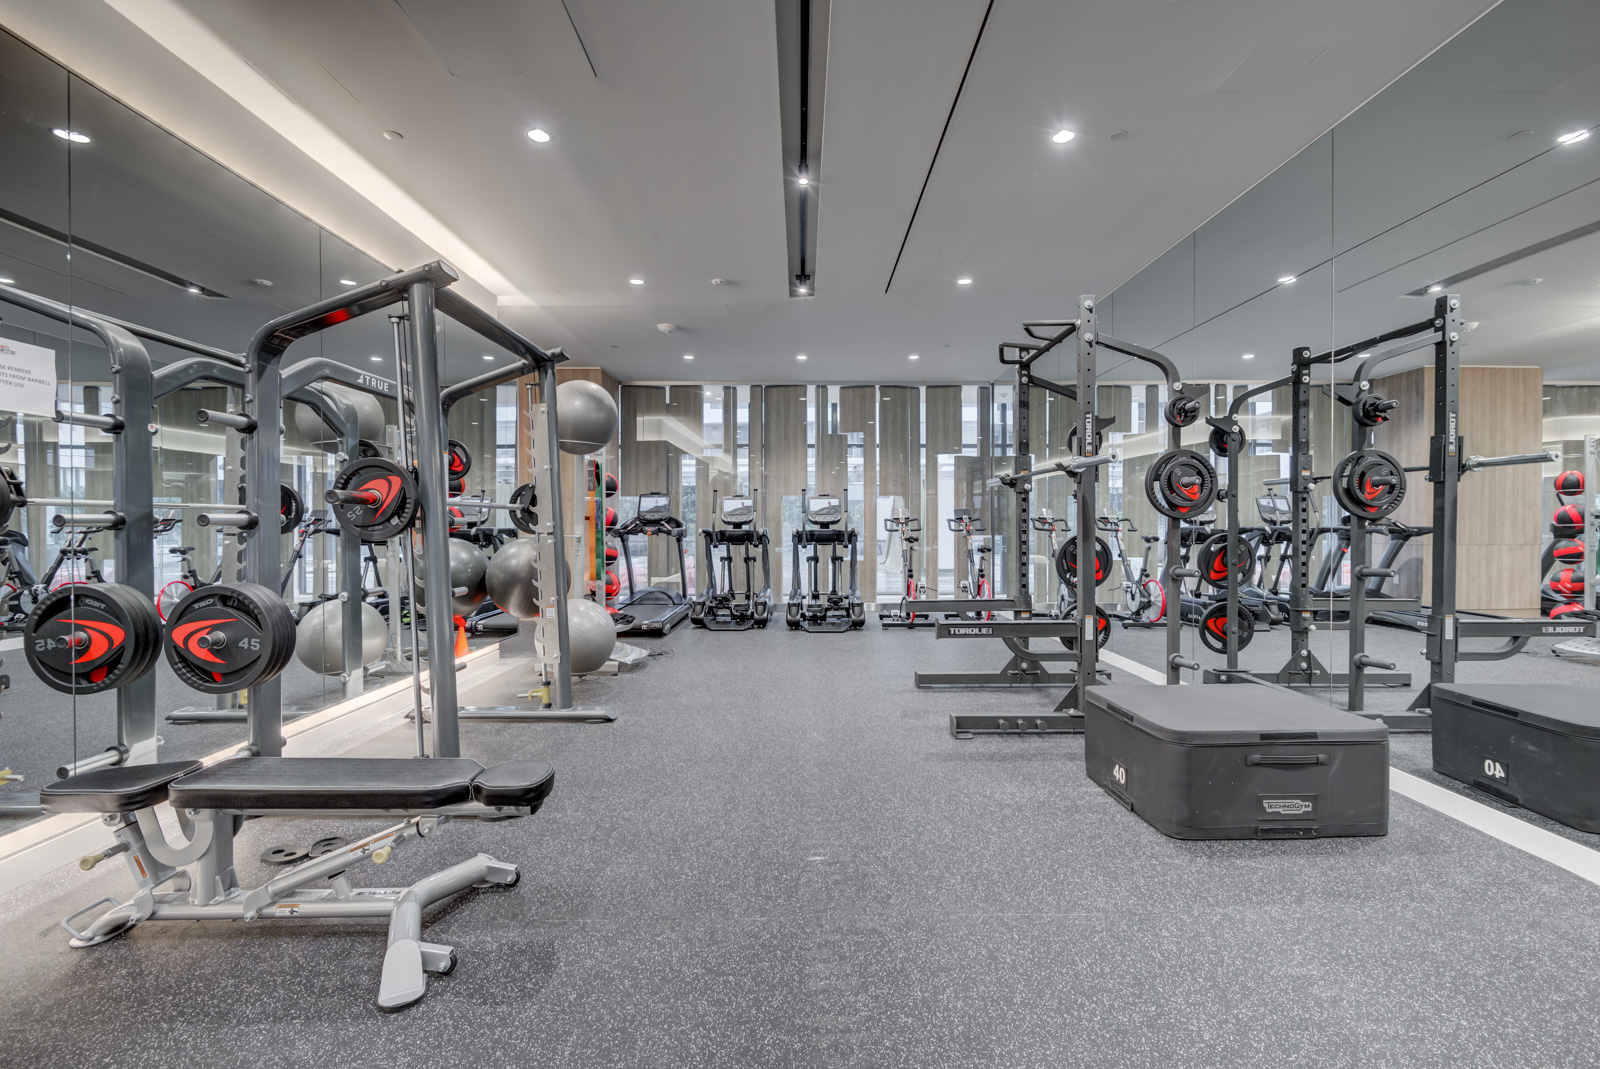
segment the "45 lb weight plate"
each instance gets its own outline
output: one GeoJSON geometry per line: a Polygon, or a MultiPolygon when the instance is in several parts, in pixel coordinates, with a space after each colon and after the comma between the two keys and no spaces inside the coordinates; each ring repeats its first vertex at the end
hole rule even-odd
{"type": "Polygon", "coordinates": [[[294,652],[295,630],[291,612],[277,594],[253,583],[206,585],[192,592],[177,605],[168,620],[164,645],[168,662],[182,682],[205,693],[228,693],[271,679],[280,673],[294,652]]]}
{"type": "Polygon", "coordinates": [[[152,602],[132,588],[121,584],[74,584],[64,586],[42,597],[25,623],[23,639],[26,658],[36,675],[51,688],[66,693],[95,693],[125,685],[147,674],[159,655],[161,622],[152,602]]]}

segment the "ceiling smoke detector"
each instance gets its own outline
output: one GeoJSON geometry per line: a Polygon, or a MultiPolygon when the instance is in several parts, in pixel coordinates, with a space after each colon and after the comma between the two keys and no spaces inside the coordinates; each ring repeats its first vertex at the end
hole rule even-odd
{"type": "Polygon", "coordinates": [[[668,323],[658,323],[655,329],[664,334],[671,334],[677,329],[674,323],[666,322],[668,323]]]}

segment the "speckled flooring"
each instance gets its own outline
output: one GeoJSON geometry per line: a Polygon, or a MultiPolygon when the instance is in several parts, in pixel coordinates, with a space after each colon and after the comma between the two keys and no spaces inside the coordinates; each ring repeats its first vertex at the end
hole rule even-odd
{"type": "MultiPolygon", "coordinates": [[[[70,951],[57,919],[129,883],[117,866],[63,871],[0,899],[0,941],[9,949],[9,995],[0,1022],[0,1064],[25,1066],[641,1066],[1152,1067],[1593,1067],[1600,1044],[1600,888],[1395,794],[1387,838],[1204,844],[1165,839],[1085,779],[1079,737],[952,740],[945,722],[951,709],[1049,710],[1059,693],[919,692],[910,683],[916,667],[998,667],[999,646],[875,629],[856,635],[680,632],[650,645],[673,651],[630,674],[580,685],[580,699],[622,711],[614,725],[462,725],[466,753],[481,760],[546,756],[558,769],[553,798],[534,819],[493,825],[454,824],[356,882],[404,882],[482,849],[524,867],[514,890],[468,893],[430,914],[427,938],[456,945],[461,965],[418,1005],[393,1017],[374,1010],[384,926],[368,922],[149,924],[95,949],[70,951]]],[[[269,843],[309,841],[350,825],[257,820],[241,834],[246,881],[263,875],[253,856],[269,843]]],[[[528,685],[512,654],[507,669],[465,699],[497,704],[528,685]]],[[[372,756],[410,752],[403,729],[363,746],[372,756]]]]}

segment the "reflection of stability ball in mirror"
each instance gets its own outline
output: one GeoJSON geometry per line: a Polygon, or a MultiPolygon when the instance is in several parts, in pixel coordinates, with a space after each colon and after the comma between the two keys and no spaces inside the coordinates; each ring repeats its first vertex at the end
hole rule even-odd
{"type": "Polygon", "coordinates": [[[583,455],[598,451],[615,437],[619,426],[619,413],[615,400],[598,384],[588,380],[575,379],[561,383],[557,388],[557,415],[561,450],[572,454],[583,455]]]}
{"type": "Polygon", "coordinates": [[[517,539],[508,542],[497,550],[489,562],[485,579],[486,590],[491,601],[504,612],[519,619],[536,619],[540,612],[538,588],[534,578],[538,549],[537,543],[532,539],[517,539]]]}
{"type": "MultiPolygon", "coordinates": [[[[352,405],[358,416],[358,437],[369,442],[382,442],[384,438],[385,416],[382,406],[375,396],[365,392],[325,382],[317,388],[352,405]]],[[[333,453],[344,447],[340,432],[327,423],[316,409],[308,404],[295,404],[295,426],[312,446],[333,453]]]]}
{"type": "MultiPolygon", "coordinates": [[[[330,599],[312,608],[297,627],[295,655],[311,671],[327,675],[337,675],[346,671],[343,661],[343,603],[330,599]]],[[[361,656],[363,664],[371,664],[383,656],[386,643],[386,624],[381,614],[370,605],[362,604],[361,609],[361,656]]]]}
{"type": "MultiPolygon", "coordinates": [[[[448,547],[450,584],[454,594],[452,600],[453,614],[463,616],[469,615],[485,598],[484,582],[489,560],[478,547],[461,539],[451,538],[446,540],[448,547]]],[[[418,605],[426,607],[424,584],[426,579],[425,553],[415,554],[414,569],[418,605]]]]}
{"type": "Polygon", "coordinates": [[[567,601],[570,670],[573,675],[592,673],[598,670],[609,660],[616,645],[615,626],[607,609],[588,599],[574,598],[567,601]]]}

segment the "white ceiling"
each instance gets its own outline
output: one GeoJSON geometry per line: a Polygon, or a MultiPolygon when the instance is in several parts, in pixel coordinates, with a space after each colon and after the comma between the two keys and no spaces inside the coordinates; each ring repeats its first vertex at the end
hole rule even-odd
{"type": "MultiPolygon", "coordinates": [[[[534,303],[498,313],[544,345],[564,344],[579,362],[602,365],[624,380],[761,381],[969,381],[994,375],[994,342],[1016,336],[1019,320],[1064,315],[1076,294],[1112,290],[1490,7],[1490,0],[1129,0],[1114,4],[997,0],[890,293],[883,292],[987,0],[900,0],[834,5],[830,24],[815,299],[788,298],[773,6],[732,0],[645,4],[614,0],[568,0],[571,22],[561,27],[558,0],[450,3],[445,0],[181,0],[215,33],[454,230],[534,303]],[[1061,125],[1080,135],[1066,147],[1047,139],[1061,125]],[[524,132],[537,124],[555,137],[535,146],[524,132]]],[[[0,0],[0,22],[189,141],[388,263],[409,265],[430,255],[426,247],[98,0],[0,0]]],[[[1520,85],[1544,67],[1522,54],[1495,74],[1520,85]]]]}

